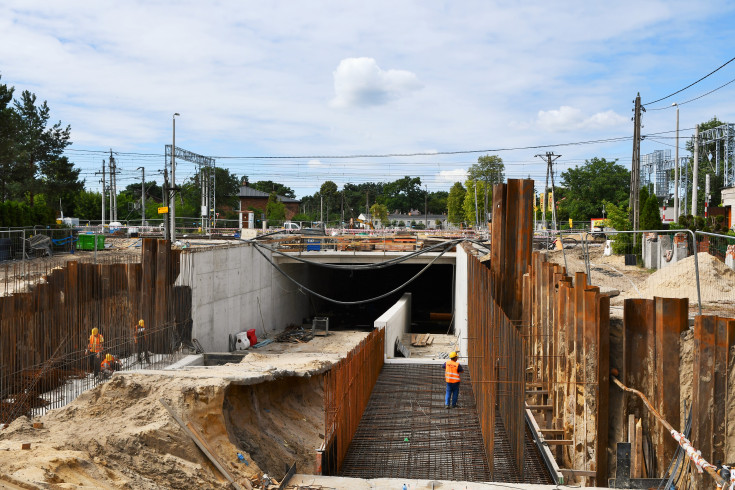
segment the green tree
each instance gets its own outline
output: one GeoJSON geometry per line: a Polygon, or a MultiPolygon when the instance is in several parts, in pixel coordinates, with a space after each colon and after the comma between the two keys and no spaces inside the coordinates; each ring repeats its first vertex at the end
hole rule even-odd
{"type": "Polygon", "coordinates": [[[265,181],[258,181],[249,185],[249,187],[268,193],[275,192],[279,195],[285,197],[294,199],[297,197],[292,189],[282,184],[269,180],[265,181]]]}
{"type": "Polygon", "coordinates": [[[102,198],[101,193],[83,190],[74,195],[75,216],[82,220],[95,221],[101,219],[101,202],[102,198]]]}
{"type": "Polygon", "coordinates": [[[654,193],[650,193],[646,187],[641,187],[639,198],[641,204],[640,221],[640,230],[652,230],[661,229],[662,225],[658,199],[654,193]]]}
{"type": "Polygon", "coordinates": [[[413,177],[406,176],[393,182],[387,183],[383,188],[385,196],[385,203],[389,210],[401,213],[407,213],[414,209],[423,209],[426,195],[425,191],[421,189],[421,181],[420,177],[413,177]]]}
{"type": "Polygon", "coordinates": [[[46,102],[36,106],[36,95],[28,91],[22,91],[21,100],[15,100],[15,109],[19,118],[19,162],[16,173],[17,183],[28,193],[30,206],[35,204],[35,194],[41,191],[38,173],[44,169],[46,164],[61,157],[64,150],[70,143],[70,126],[63,128],[60,121],[49,128],[50,110],[46,102]]]}
{"type": "MultiPolygon", "coordinates": [[[[610,202],[605,202],[605,205],[607,213],[606,224],[617,231],[630,231],[632,227],[629,217],[629,213],[627,204],[616,205],[610,202]]],[[[631,253],[632,247],[632,234],[624,233],[615,235],[612,245],[613,252],[617,254],[627,253],[631,253]]]]}
{"type": "MultiPolygon", "coordinates": [[[[485,155],[478,157],[478,163],[472,165],[468,170],[468,179],[483,182],[484,186],[483,199],[483,209],[489,209],[490,202],[493,185],[504,182],[505,178],[504,169],[502,158],[496,155],[485,155]]],[[[479,193],[477,198],[480,199],[479,193]]]]}
{"type": "Polygon", "coordinates": [[[585,161],[585,165],[573,167],[561,173],[561,186],[566,188],[567,208],[572,219],[585,221],[602,216],[602,202],[606,201],[619,206],[628,201],[630,186],[630,172],[624,167],[616,163],[617,159],[612,161],[597,157],[585,161]]]}
{"type": "Polygon", "coordinates": [[[73,163],[63,156],[52,160],[46,161],[41,163],[41,181],[44,194],[53,209],[57,209],[61,200],[61,207],[60,211],[66,211],[66,216],[76,216],[74,205],[74,197],[84,189],[84,182],[79,180],[80,169],[75,168],[73,163]]]}
{"type": "Polygon", "coordinates": [[[13,109],[12,102],[13,98],[14,88],[0,83],[0,202],[10,199],[10,192],[13,181],[17,159],[18,146],[18,121],[17,114],[13,109]]]}
{"type": "Polygon", "coordinates": [[[271,192],[269,196],[268,201],[266,207],[266,220],[271,221],[280,222],[285,221],[286,213],[286,209],[284,204],[278,200],[277,194],[275,192],[271,192]]]}
{"type": "Polygon", "coordinates": [[[486,224],[483,216],[485,216],[486,209],[484,205],[484,197],[487,186],[484,181],[474,181],[469,179],[465,183],[466,189],[467,189],[463,205],[464,217],[464,221],[474,225],[476,222],[476,210],[479,214],[477,222],[482,226],[486,224]],[[476,189],[477,201],[477,208],[475,204],[475,191],[476,189]]]}
{"type": "Polygon", "coordinates": [[[449,193],[446,191],[437,191],[429,193],[428,198],[428,212],[431,214],[444,214],[447,210],[447,202],[449,193]]]}
{"type": "Polygon", "coordinates": [[[387,223],[388,215],[388,211],[386,206],[382,204],[376,203],[370,207],[370,213],[373,218],[374,223],[376,219],[379,220],[383,228],[387,223]]]}
{"type": "Polygon", "coordinates": [[[464,203],[466,191],[463,185],[459,182],[455,182],[451,188],[447,200],[448,221],[453,224],[458,225],[464,221],[464,203]]]}

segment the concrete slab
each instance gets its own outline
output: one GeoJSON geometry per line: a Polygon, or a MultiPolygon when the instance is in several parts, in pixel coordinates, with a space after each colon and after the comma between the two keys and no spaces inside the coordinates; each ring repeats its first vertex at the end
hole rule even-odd
{"type": "MultiPolygon", "coordinates": [[[[316,488],[347,488],[355,490],[365,489],[376,490],[397,490],[403,488],[404,483],[409,490],[430,489],[448,490],[452,489],[475,490],[506,490],[510,487],[516,490],[553,490],[559,487],[552,485],[525,484],[515,483],[511,486],[501,483],[483,483],[460,481],[437,480],[403,479],[384,478],[368,479],[323,476],[317,475],[297,474],[289,481],[289,485],[316,488]]],[[[585,487],[590,490],[594,490],[601,487],[585,487]]]]}

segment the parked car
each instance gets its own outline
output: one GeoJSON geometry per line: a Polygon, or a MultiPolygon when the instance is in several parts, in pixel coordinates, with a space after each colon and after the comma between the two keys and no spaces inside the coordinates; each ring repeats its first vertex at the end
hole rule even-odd
{"type": "Polygon", "coordinates": [[[284,228],[287,232],[291,233],[295,233],[301,230],[301,227],[299,223],[289,221],[285,221],[287,222],[284,222],[284,228]]]}

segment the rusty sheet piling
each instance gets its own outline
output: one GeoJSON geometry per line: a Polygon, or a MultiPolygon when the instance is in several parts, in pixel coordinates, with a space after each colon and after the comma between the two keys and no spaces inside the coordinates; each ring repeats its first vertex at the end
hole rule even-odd
{"type": "Polygon", "coordinates": [[[385,330],[381,328],[374,330],[324,375],[325,437],[323,449],[318,456],[317,472],[326,475],[335,475],[341,467],[346,454],[360,421],[384,362],[385,330]]]}
{"type": "MultiPolygon", "coordinates": [[[[136,345],[133,336],[133,327],[141,317],[146,321],[146,348],[152,355],[171,354],[175,341],[185,341],[180,332],[181,325],[190,325],[191,294],[189,288],[173,287],[178,270],[179,251],[171,251],[167,241],[144,239],[141,256],[100,256],[94,261],[69,261],[65,265],[43,270],[33,270],[48,267],[40,262],[37,266],[31,261],[12,267],[25,267],[24,271],[11,274],[17,283],[23,277],[38,277],[37,283],[30,286],[16,284],[11,294],[0,298],[0,423],[6,423],[21,415],[30,415],[46,409],[61,407],[86,389],[100,382],[102,378],[94,374],[93,364],[101,361],[91,359],[85,352],[92,327],[97,328],[104,337],[104,354],[110,353],[122,361],[121,369],[142,366],[135,362],[136,345]],[[180,323],[175,322],[177,317],[185,319],[180,323]]],[[[6,267],[6,279],[12,272],[6,267]]]]}

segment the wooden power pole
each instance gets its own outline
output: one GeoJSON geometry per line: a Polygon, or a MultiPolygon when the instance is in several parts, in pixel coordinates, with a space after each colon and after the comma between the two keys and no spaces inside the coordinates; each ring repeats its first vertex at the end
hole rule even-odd
{"type": "MultiPolygon", "coordinates": [[[[639,229],[640,206],[639,205],[640,169],[640,152],[641,130],[641,111],[642,111],[640,94],[638,93],[635,100],[634,115],[633,119],[634,123],[633,148],[630,189],[630,197],[629,204],[633,229],[635,231],[639,229]]],[[[636,242],[636,236],[634,233],[634,245],[636,242]]]]}

